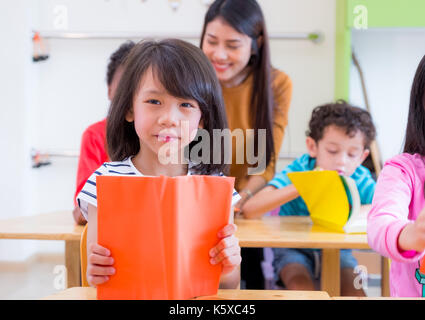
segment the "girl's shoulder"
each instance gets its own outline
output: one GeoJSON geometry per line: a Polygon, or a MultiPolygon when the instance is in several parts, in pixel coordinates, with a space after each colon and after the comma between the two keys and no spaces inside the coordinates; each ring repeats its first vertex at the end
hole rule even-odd
{"type": "Polygon", "coordinates": [[[425,157],[421,155],[416,153],[416,154],[403,153],[398,155],[394,156],[386,161],[385,160],[384,168],[387,166],[395,167],[401,170],[411,176],[414,176],[421,172],[425,172],[425,157]]]}
{"type": "Polygon", "coordinates": [[[417,153],[413,154],[406,153],[402,153],[395,156],[387,160],[386,159],[385,165],[400,165],[406,167],[411,167],[416,168],[425,166],[425,157],[417,153]]]}
{"type": "Polygon", "coordinates": [[[96,172],[99,175],[136,175],[138,174],[137,169],[133,166],[131,161],[130,158],[128,158],[121,161],[117,161],[107,162],[103,163],[96,172]]]}

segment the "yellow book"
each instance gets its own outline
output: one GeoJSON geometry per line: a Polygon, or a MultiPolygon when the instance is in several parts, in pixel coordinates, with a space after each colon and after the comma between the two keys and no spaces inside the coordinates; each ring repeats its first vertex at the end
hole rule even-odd
{"type": "Polygon", "coordinates": [[[293,172],[287,174],[293,184],[306,204],[310,214],[313,223],[337,232],[354,233],[366,233],[366,215],[361,210],[360,196],[354,180],[348,177],[341,176],[335,171],[330,171],[324,170],[322,171],[315,171],[293,172]]]}

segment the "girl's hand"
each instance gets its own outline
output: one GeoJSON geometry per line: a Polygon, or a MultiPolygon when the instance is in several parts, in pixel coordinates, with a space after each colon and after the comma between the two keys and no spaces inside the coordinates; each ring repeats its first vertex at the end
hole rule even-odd
{"type": "Polygon", "coordinates": [[[415,250],[418,252],[422,252],[425,248],[425,208],[423,208],[419,214],[413,225],[414,225],[413,231],[414,229],[415,246],[415,250]]]}
{"type": "Polygon", "coordinates": [[[228,224],[222,229],[218,232],[217,236],[221,239],[217,245],[210,250],[210,260],[211,264],[215,264],[222,263],[223,267],[222,274],[227,274],[233,271],[236,267],[240,265],[241,261],[241,251],[238,239],[234,235],[237,228],[235,224],[228,224]]]}
{"type": "Polygon", "coordinates": [[[415,250],[416,252],[420,252],[424,251],[425,247],[425,208],[423,208],[416,219],[414,223],[408,223],[402,230],[399,235],[398,240],[398,248],[405,251],[410,250],[415,250]]]}
{"type": "Polygon", "coordinates": [[[115,274],[115,270],[112,266],[114,261],[109,250],[108,249],[97,244],[91,244],[89,248],[90,252],[88,257],[87,276],[87,282],[92,286],[96,287],[96,285],[102,284],[109,280],[109,276],[115,274]]]}

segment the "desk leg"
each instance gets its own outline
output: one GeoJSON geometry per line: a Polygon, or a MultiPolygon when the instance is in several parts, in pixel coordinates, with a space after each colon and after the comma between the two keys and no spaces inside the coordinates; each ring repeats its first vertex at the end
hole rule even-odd
{"type": "Polygon", "coordinates": [[[382,297],[388,297],[390,296],[389,279],[390,263],[389,259],[385,257],[381,257],[381,293],[382,297]]]}
{"type": "Polygon", "coordinates": [[[327,292],[331,296],[340,296],[340,249],[322,249],[322,260],[321,283],[321,290],[327,292]]]}
{"type": "Polygon", "coordinates": [[[81,286],[80,281],[81,283],[80,268],[80,241],[70,240],[65,242],[65,261],[67,273],[67,286],[68,288],[81,286]]]}

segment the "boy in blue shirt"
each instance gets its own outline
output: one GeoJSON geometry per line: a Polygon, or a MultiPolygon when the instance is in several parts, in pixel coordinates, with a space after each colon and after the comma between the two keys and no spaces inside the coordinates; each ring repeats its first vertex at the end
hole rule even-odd
{"type": "MultiPolygon", "coordinates": [[[[266,213],[280,206],[279,216],[296,215],[308,216],[309,212],[306,205],[289,179],[286,173],[297,171],[308,171],[320,168],[326,170],[335,170],[341,175],[348,176],[355,180],[361,199],[361,204],[370,206],[375,188],[375,183],[369,170],[360,164],[368,157],[370,144],[375,139],[376,131],[370,115],[367,111],[350,105],[341,100],[334,103],[317,107],[313,110],[307,133],[306,144],[308,152],[295,160],[273,178],[267,185],[244,204],[242,211],[245,218],[259,218],[266,213]]],[[[276,278],[281,281],[287,289],[300,290],[314,290],[314,280],[318,279],[319,273],[320,250],[305,249],[275,248],[273,252],[275,257],[273,262],[276,272],[276,278]]],[[[363,290],[354,288],[355,275],[353,271],[357,263],[350,250],[341,250],[341,294],[351,296],[364,296],[363,290]]]]}

